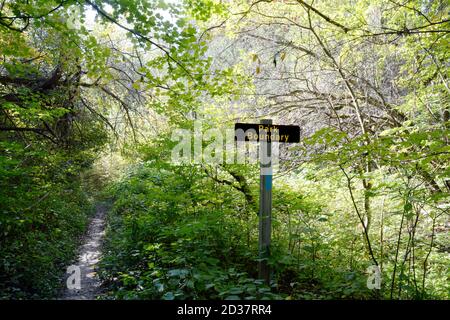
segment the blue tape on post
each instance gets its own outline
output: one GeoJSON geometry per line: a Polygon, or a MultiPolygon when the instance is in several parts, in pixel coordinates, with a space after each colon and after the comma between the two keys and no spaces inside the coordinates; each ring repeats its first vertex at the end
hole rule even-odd
{"type": "Polygon", "coordinates": [[[266,190],[271,190],[272,188],[272,175],[266,175],[265,178],[265,186],[266,190]]]}

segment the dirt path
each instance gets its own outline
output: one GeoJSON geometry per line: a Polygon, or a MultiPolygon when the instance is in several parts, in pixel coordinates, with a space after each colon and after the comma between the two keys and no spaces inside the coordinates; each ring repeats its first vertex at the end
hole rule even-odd
{"type": "Polygon", "coordinates": [[[79,255],[78,260],[74,265],[79,267],[81,276],[80,289],[68,289],[66,285],[69,275],[68,273],[64,279],[64,285],[65,289],[61,294],[60,299],[65,300],[94,300],[99,293],[100,280],[97,278],[96,271],[96,265],[99,261],[101,254],[101,246],[105,231],[105,215],[107,210],[107,206],[103,204],[99,204],[96,208],[96,213],[90,222],[86,235],[84,236],[83,243],[79,250],[79,255]]]}

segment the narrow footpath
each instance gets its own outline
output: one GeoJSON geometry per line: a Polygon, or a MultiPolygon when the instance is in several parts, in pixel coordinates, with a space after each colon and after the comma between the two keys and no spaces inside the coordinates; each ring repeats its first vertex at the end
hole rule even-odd
{"type": "Polygon", "coordinates": [[[74,266],[78,266],[80,269],[81,282],[80,289],[71,289],[67,288],[67,278],[72,275],[66,274],[64,280],[64,285],[65,289],[62,293],[59,299],[64,300],[95,300],[97,295],[99,295],[100,285],[101,283],[97,276],[96,270],[96,266],[101,257],[101,249],[105,231],[105,218],[107,207],[105,204],[97,204],[95,216],[91,220],[87,232],[84,237],[82,246],[80,247],[79,252],[78,261],[74,263],[74,266]]]}

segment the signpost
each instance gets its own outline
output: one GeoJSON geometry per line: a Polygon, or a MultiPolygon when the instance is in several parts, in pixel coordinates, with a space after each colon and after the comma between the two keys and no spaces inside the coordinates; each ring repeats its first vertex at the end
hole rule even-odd
{"type": "Polygon", "coordinates": [[[259,247],[258,274],[259,279],[265,280],[266,284],[270,285],[270,269],[268,264],[268,260],[270,256],[271,230],[272,198],[272,142],[291,143],[298,143],[300,140],[300,126],[273,125],[270,119],[261,120],[260,124],[255,124],[235,123],[235,138],[237,141],[260,142],[260,181],[259,222],[259,247]]]}
{"type": "Polygon", "coordinates": [[[268,142],[295,143],[300,142],[300,127],[291,125],[273,125],[271,120],[261,120],[261,124],[235,123],[235,132],[238,132],[238,130],[242,130],[247,134],[236,134],[234,138],[238,141],[261,142],[259,141],[265,140],[268,142]]]}

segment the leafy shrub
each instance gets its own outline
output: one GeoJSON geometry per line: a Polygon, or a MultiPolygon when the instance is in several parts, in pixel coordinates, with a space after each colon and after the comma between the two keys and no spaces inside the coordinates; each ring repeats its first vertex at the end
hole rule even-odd
{"type": "Polygon", "coordinates": [[[74,257],[78,244],[79,235],[84,231],[92,206],[87,194],[83,192],[80,179],[72,174],[80,168],[82,164],[67,160],[57,153],[52,155],[34,150],[26,150],[18,143],[1,142],[0,170],[5,174],[0,184],[0,299],[54,298],[60,288],[65,267],[74,257]]]}

